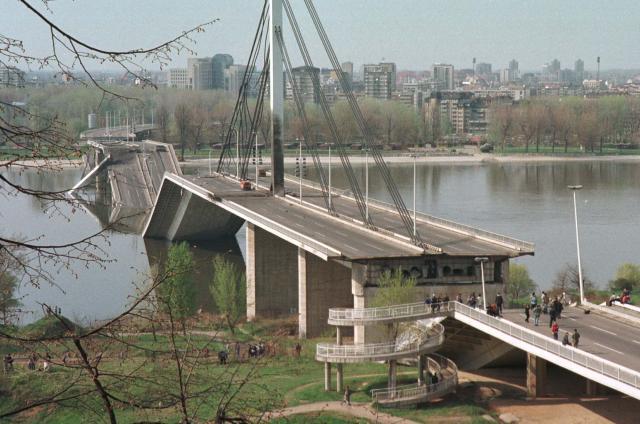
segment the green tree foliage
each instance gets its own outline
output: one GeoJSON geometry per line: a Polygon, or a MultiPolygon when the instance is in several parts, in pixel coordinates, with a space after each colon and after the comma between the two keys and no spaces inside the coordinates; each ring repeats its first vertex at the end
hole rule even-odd
{"type": "Polygon", "coordinates": [[[191,275],[194,268],[194,260],[186,242],[181,242],[170,247],[167,260],[165,267],[166,280],[158,287],[158,297],[164,307],[164,311],[171,314],[171,316],[181,322],[184,331],[186,327],[186,319],[194,313],[195,309],[195,292],[191,275]]]}
{"type": "MultiPolygon", "coordinates": [[[[386,271],[380,277],[377,290],[373,298],[372,303],[372,307],[380,307],[411,303],[416,302],[416,279],[412,277],[408,277],[403,275],[400,269],[393,271],[386,271]]],[[[387,337],[394,339],[398,336],[402,327],[401,323],[392,323],[386,325],[387,337]]]]}
{"type": "Polygon", "coordinates": [[[611,291],[621,291],[625,288],[632,290],[640,289],[640,265],[629,263],[623,263],[617,269],[614,280],[609,282],[609,287],[611,291]]]}
{"type": "Polygon", "coordinates": [[[232,263],[220,255],[216,255],[213,260],[213,267],[214,277],[210,284],[209,289],[219,311],[225,318],[225,320],[231,332],[235,334],[235,327],[245,314],[246,310],[246,287],[245,278],[241,271],[232,263]]]}
{"type": "Polygon", "coordinates": [[[382,274],[378,282],[378,287],[372,302],[372,307],[380,307],[401,304],[411,303],[416,301],[416,278],[403,276],[401,270],[394,271],[387,271],[382,274]]]}
{"type": "Polygon", "coordinates": [[[518,300],[523,296],[534,291],[536,287],[536,283],[531,279],[526,265],[512,263],[509,267],[509,276],[505,287],[505,291],[512,301],[518,300]]]}
{"type": "Polygon", "coordinates": [[[17,259],[8,254],[5,250],[0,249],[0,320],[4,326],[12,324],[16,315],[17,311],[22,305],[19,298],[15,297],[20,281],[20,266],[17,259]]]}

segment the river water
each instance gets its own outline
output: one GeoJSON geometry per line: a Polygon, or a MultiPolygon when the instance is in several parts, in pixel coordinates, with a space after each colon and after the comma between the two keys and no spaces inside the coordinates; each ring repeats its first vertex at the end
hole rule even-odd
{"type": "MultiPolygon", "coordinates": [[[[595,161],[567,162],[526,162],[479,164],[422,163],[417,166],[417,210],[536,243],[536,255],[516,260],[527,265],[534,280],[541,288],[549,287],[556,273],[567,263],[576,263],[576,253],[572,196],[566,185],[582,184],[585,188],[577,193],[583,267],[587,276],[603,288],[621,262],[640,262],[640,161],[595,161]]],[[[135,292],[135,287],[149,271],[150,264],[158,264],[166,253],[168,242],[145,240],[136,233],[109,232],[107,240],[97,240],[111,262],[100,266],[74,267],[75,275],[65,270],[50,269],[55,275],[55,285],[43,283],[39,289],[25,283],[20,290],[24,309],[33,312],[24,315],[23,323],[41,316],[39,302],[60,306],[65,315],[80,321],[106,318],[120,312],[135,292]]],[[[64,203],[58,211],[33,198],[18,195],[0,197],[0,232],[29,238],[45,235],[41,243],[72,241],[101,229],[100,221],[92,214],[80,209],[74,212],[64,203]]],[[[191,246],[197,265],[196,283],[201,307],[208,310],[213,306],[206,286],[212,275],[211,260],[215,254],[222,254],[241,265],[246,235],[242,229],[235,238],[191,246]]],[[[34,188],[58,190],[70,187],[80,178],[80,169],[69,169],[45,176],[34,172],[10,173],[8,177],[34,188]]],[[[391,172],[408,206],[412,207],[413,167],[409,164],[390,164],[391,172]]],[[[376,171],[370,169],[370,197],[389,201],[388,196],[376,171]]],[[[346,187],[344,175],[335,165],[332,180],[335,187],[346,187]]],[[[355,165],[356,173],[364,183],[364,166],[355,165]]],[[[428,233],[422,237],[428,242],[428,233]]]]}

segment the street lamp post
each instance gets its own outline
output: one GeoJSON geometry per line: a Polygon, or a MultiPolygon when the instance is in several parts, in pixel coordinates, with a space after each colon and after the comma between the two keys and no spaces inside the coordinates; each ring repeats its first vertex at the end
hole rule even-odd
{"type": "Polygon", "coordinates": [[[413,155],[413,236],[416,237],[416,163],[417,155],[413,155]]]}
{"type": "Polygon", "coordinates": [[[236,178],[240,179],[239,170],[239,133],[236,127],[232,130],[235,131],[236,135],[236,178]]]}
{"type": "Polygon", "coordinates": [[[485,285],[484,267],[483,265],[484,263],[489,261],[489,258],[485,257],[477,257],[476,256],[475,261],[480,263],[481,269],[482,294],[483,300],[483,309],[486,313],[487,309],[486,305],[487,305],[485,285]]]}
{"type": "Polygon", "coordinates": [[[369,219],[369,207],[368,203],[369,191],[369,182],[368,161],[368,149],[365,149],[365,195],[366,221],[368,221],[364,224],[368,225],[369,219]]]}
{"type": "Polygon", "coordinates": [[[579,288],[579,299],[578,304],[582,304],[585,300],[584,295],[583,280],[581,262],[580,250],[579,235],[578,226],[577,209],[576,192],[584,187],[581,185],[571,185],[567,188],[573,191],[573,196],[574,212],[575,228],[576,240],[577,254],[578,266],[579,288]]]}
{"type": "Polygon", "coordinates": [[[331,190],[332,186],[332,173],[331,152],[331,144],[329,144],[328,149],[328,178],[329,194],[328,192],[329,200],[329,205],[331,208],[332,204],[332,194],[331,190]]]}

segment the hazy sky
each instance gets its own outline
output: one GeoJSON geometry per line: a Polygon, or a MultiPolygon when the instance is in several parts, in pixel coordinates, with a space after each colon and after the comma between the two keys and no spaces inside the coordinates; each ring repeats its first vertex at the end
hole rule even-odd
{"type": "MultiPolygon", "coordinates": [[[[354,61],[357,70],[364,63],[378,62],[383,59],[396,62],[399,69],[429,69],[434,62],[452,63],[458,68],[470,68],[472,59],[493,64],[494,69],[505,67],[510,59],[517,58],[521,70],[539,70],[544,63],[558,57],[563,67],[572,68],[577,57],[585,60],[585,69],[595,69],[596,56],[602,56],[602,69],[619,68],[640,68],[640,6],[637,0],[393,0],[315,0],[316,5],[340,61],[354,61]]],[[[199,56],[210,56],[217,53],[231,53],[237,63],[245,63],[263,0],[56,0],[50,2],[52,17],[59,26],[101,47],[114,48],[149,47],[200,23],[217,18],[219,22],[210,26],[204,34],[198,34],[195,48],[199,56]]],[[[50,44],[47,31],[17,0],[0,0],[0,34],[23,40],[30,51],[45,54],[50,44]]],[[[301,0],[291,0],[317,65],[328,65],[301,0]]],[[[185,66],[186,56],[175,58],[174,66],[185,66]]],[[[42,8],[40,0],[30,1],[42,8]]],[[[293,50],[294,42],[290,40],[288,49],[293,50]]]]}

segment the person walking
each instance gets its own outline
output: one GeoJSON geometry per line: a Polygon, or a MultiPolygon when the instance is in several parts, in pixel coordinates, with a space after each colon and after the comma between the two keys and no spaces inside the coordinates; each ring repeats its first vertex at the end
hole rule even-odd
{"type": "Polygon", "coordinates": [[[496,296],[495,302],[497,309],[497,314],[500,316],[502,316],[503,304],[503,299],[500,293],[499,292],[496,296]]]}
{"type": "Polygon", "coordinates": [[[530,307],[528,303],[526,306],[525,304],[525,310],[524,308],[525,316],[525,322],[529,323],[530,311],[530,307]]]}
{"type": "Polygon", "coordinates": [[[351,394],[350,387],[347,385],[344,393],[343,400],[341,404],[347,404],[345,405],[351,406],[350,400],[351,394]]]}
{"type": "Polygon", "coordinates": [[[554,322],[551,328],[552,333],[555,340],[559,340],[558,339],[559,326],[557,322],[554,322]]]}
{"type": "Polygon", "coordinates": [[[544,291],[543,291],[541,296],[542,308],[542,312],[545,314],[549,313],[548,312],[549,298],[548,294],[544,291]]]}
{"type": "Polygon", "coordinates": [[[535,294],[535,292],[532,292],[530,299],[530,302],[531,308],[535,307],[537,304],[537,298],[535,294]]]}
{"type": "Polygon", "coordinates": [[[559,300],[556,298],[555,306],[556,318],[557,320],[561,319],[561,315],[563,310],[563,303],[559,300]]]}
{"type": "Polygon", "coordinates": [[[533,312],[534,316],[534,325],[537,326],[539,325],[540,316],[541,316],[542,309],[540,305],[536,305],[533,312]]]}
{"type": "Polygon", "coordinates": [[[572,344],[574,348],[577,348],[579,343],[580,335],[577,329],[574,329],[574,333],[572,335],[572,344]]]}
{"type": "Polygon", "coordinates": [[[549,323],[549,327],[551,327],[554,322],[556,322],[556,313],[554,308],[552,306],[549,310],[549,319],[550,319],[549,323]]]}
{"type": "Polygon", "coordinates": [[[569,333],[567,332],[565,332],[562,342],[562,345],[565,346],[569,344],[569,333]]]}

